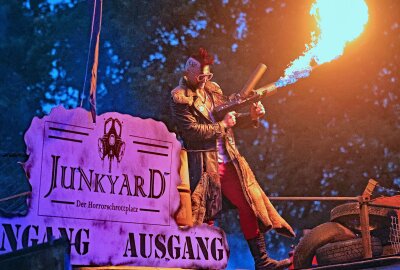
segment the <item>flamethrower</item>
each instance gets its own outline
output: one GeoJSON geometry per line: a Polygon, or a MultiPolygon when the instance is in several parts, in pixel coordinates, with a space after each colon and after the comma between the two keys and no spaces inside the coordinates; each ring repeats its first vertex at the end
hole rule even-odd
{"type": "Polygon", "coordinates": [[[233,111],[237,111],[254,103],[260,100],[264,97],[269,96],[277,92],[277,87],[276,83],[272,83],[255,90],[253,90],[255,86],[261,78],[265,72],[267,68],[264,64],[259,64],[256,69],[243,88],[239,93],[235,95],[227,102],[223,104],[218,106],[214,109],[213,113],[217,120],[221,120],[229,112],[233,111]]]}
{"type": "Polygon", "coordinates": [[[226,114],[232,111],[237,111],[242,109],[250,105],[276,93],[278,88],[283,87],[294,82],[299,78],[308,77],[312,70],[313,70],[320,65],[315,64],[304,69],[293,73],[292,76],[288,76],[280,78],[277,82],[267,84],[260,88],[254,90],[254,88],[265,72],[267,68],[264,64],[260,63],[247,82],[240,92],[236,94],[227,102],[223,104],[216,107],[213,112],[214,116],[217,120],[222,120],[226,114]]]}

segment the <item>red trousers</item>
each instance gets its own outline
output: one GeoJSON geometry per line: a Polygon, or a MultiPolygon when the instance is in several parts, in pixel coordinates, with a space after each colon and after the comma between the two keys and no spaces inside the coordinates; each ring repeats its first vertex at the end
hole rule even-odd
{"type": "Polygon", "coordinates": [[[221,186],[223,195],[235,206],[237,207],[239,216],[241,229],[243,233],[246,240],[252,239],[256,237],[259,232],[259,228],[258,226],[257,219],[252,209],[246,200],[245,196],[244,196],[239,177],[234,166],[232,162],[227,163],[220,163],[218,172],[220,177],[221,186]]]}

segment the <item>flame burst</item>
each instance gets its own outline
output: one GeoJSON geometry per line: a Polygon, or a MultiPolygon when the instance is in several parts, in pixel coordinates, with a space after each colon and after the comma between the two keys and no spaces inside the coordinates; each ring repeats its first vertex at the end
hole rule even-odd
{"type": "Polygon", "coordinates": [[[318,65],[331,61],[342,55],[346,44],[357,38],[363,31],[364,27],[368,20],[368,8],[364,0],[317,0],[312,6],[310,12],[316,19],[319,30],[318,36],[313,32],[311,33],[312,41],[306,45],[306,51],[298,58],[291,63],[285,71],[283,76],[274,84],[278,87],[282,87],[295,82],[300,78],[309,76],[312,69],[311,63],[314,62],[318,65]]]}

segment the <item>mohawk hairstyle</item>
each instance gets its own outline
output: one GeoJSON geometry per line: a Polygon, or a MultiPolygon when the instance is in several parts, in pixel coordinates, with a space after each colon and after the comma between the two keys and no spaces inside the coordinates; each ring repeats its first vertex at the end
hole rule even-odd
{"type": "Polygon", "coordinates": [[[202,68],[207,65],[211,65],[214,63],[214,59],[212,55],[209,54],[205,48],[201,47],[200,46],[198,53],[191,56],[193,58],[197,60],[201,64],[201,68],[202,68]]]}

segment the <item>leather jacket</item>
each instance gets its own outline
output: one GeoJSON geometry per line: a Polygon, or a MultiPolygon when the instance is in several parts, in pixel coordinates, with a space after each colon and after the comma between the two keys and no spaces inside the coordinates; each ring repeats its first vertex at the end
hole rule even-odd
{"type": "MultiPolygon", "coordinates": [[[[242,188],[247,200],[264,226],[264,230],[275,228],[278,232],[288,236],[294,236],[293,230],[278,214],[257,182],[250,168],[245,160],[240,154],[236,147],[232,128],[225,128],[221,121],[214,121],[204,103],[199,96],[198,90],[193,90],[186,86],[185,81],[181,79],[180,83],[171,93],[171,110],[183,141],[184,147],[188,153],[188,161],[192,203],[193,219],[194,224],[199,224],[213,219],[222,208],[222,195],[218,172],[218,159],[217,140],[222,139],[229,157],[232,161],[241,180],[242,188]]],[[[218,84],[214,82],[206,82],[205,89],[216,107],[227,100],[218,84]]],[[[250,113],[239,116],[235,127],[257,127],[259,123],[251,120],[250,113]]]]}

